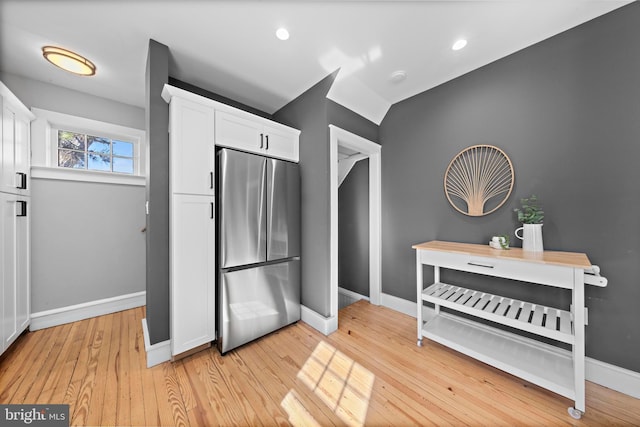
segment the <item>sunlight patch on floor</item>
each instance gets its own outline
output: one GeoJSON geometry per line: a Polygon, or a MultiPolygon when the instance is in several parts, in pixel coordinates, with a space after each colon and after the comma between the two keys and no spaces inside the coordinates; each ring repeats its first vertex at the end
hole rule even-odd
{"type": "Polygon", "coordinates": [[[296,376],[306,385],[343,421],[350,426],[364,426],[375,377],[372,373],[332,346],[323,341],[319,343],[296,376]]]}
{"type": "Polygon", "coordinates": [[[300,400],[297,394],[294,390],[290,390],[281,403],[282,408],[289,414],[289,421],[293,426],[300,427],[321,427],[320,425],[307,410],[304,405],[300,400]]]}

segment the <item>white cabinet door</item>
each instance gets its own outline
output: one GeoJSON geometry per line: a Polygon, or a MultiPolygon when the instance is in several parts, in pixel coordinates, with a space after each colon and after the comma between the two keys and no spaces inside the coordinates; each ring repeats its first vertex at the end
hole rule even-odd
{"type": "Polygon", "coordinates": [[[18,329],[16,321],[17,317],[16,308],[16,256],[15,252],[16,232],[16,196],[0,193],[2,224],[2,238],[3,252],[2,275],[3,279],[2,302],[3,310],[2,323],[3,337],[2,335],[3,347],[5,350],[16,338],[18,329]]]}
{"type": "Polygon", "coordinates": [[[298,149],[299,132],[298,131],[256,116],[247,115],[236,115],[223,111],[216,111],[216,136],[215,143],[222,146],[282,159],[298,162],[299,158],[298,149]]]}
{"type": "Polygon", "coordinates": [[[171,241],[171,345],[172,355],[176,355],[208,342],[215,340],[215,279],[214,270],[215,258],[214,213],[213,198],[205,196],[179,195],[174,194],[172,198],[171,241]]]}
{"type": "Polygon", "coordinates": [[[299,158],[298,150],[299,148],[298,137],[298,133],[288,129],[271,126],[265,126],[264,129],[265,138],[266,138],[265,154],[272,157],[298,162],[299,158]]]}
{"type": "Polygon", "coordinates": [[[216,111],[216,134],[215,141],[216,145],[220,145],[245,151],[259,153],[264,150],[264,135],[262,135],[262,142],[260,136],[262,132],[262,125],[250,119],[236,115],[221,111],[216,111]]]}
{"type": "Polygon", "coordinates": [[[30,121],[16,115],[14,122],[14,174],[15,187],[20,195],[30,195],[30,121]]]}
{"type": "Polygon", "coordinates": [[[16,239],[15,245],[16,285],[16,322],[18,335],[28,327],[30,323],[30,216],[31,212],[30,197],[26,197],[18,196],[17,204],[15,208],[18,210],[15,217],[16,239]]]}
{"type": "Polygon", "coordinates": [[[205,106],[183,99],[173,97],[170,107],[171,132],[170,136],[171,176],[171,193],[211,195],[214,193],[213,183],[214,161],[214,116],[215,110],[211,107],[205,106]]]}
{"type": "Polygon", "coordinates": [[[0,214],[2,218],[0,235],[2,246],[0,252],[2,259],[0,263],[2,270],[0,274],[2,287],[2,329],[2,347],[3,351],[25,330],[29,323],[29,261],[28,257],[29,247],[29,229],[27,213],[27,202],[26,198],[15,195],[0,193],[0,214]]]}
{"type": "Polygon", "coordinates": [[[6,104],[3,105],[2,124],[2,173],[0,177],[0,191],[14,193],[16,192],[15,179],[15,168],[14,149],[15,145],[14,138],[14,113],[6,104]]]}

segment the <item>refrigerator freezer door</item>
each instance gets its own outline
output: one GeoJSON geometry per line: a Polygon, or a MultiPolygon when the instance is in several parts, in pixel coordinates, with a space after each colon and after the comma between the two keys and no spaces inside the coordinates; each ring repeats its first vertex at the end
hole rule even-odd
{"type": "Polygon", "coordinates": [[[267,159],[267,261],[300,256],[300,181],[299,164],[273,159],[267,159]]]}
{"type": "Polygon", "coordinates": [[[296,321],[300,319],[300,260],[295,260],[252,268],[221,273],[220,282],[220,306],[218,326],[219,332],[217,341],[219,349],[223,353],[296,321]]]}
{"type": "Polygon", "coordinates": [[[226,149],[219,151],[219,199],[220,213],[219,217],[220,225],[220,268],[226,268],[257,263],[266,261],[266,188],[265,175],[266,161],[264,157],[226,149]]]}

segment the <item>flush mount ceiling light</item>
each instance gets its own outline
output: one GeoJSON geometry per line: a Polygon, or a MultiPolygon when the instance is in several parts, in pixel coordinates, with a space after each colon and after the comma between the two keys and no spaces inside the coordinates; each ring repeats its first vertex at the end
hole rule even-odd
{"type": "Polygon", "coordinates": [[[276,37],[279,39],[284,41],[289,39],[289,35],[290,36],[288,31],[286,28],[280,27],[282,28],[277,29],[276,33],[276,37]]]}
{"type": "Polygon", "coordinates": [[[459,39],[453,44],[452,49],[452,50],[456,51],[461,49],[465,47],[467,44],[467,40],[465,39],[459,39]]]}
{"type": "Polygon", "coordinates": [[[66,71],[83,76],[91,76],[96,74],[96,66],[91,61],[76,53],[59,47],[49,46],[43,46],[42,52],[45,59],[54,65],[66,71]]]}

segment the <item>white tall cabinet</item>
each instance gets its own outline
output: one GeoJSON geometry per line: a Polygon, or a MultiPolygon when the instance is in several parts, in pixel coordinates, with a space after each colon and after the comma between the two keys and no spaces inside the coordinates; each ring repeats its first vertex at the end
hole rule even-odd
{"type": "Polygon", "coordinates": [[[299,131],[238,109],[166,84],[161,95],[170,105],[170,269],[170,313],[171,353],[175,356],[216,340],[215,237],[215,146],[219,145],[297,162],[298,158],[299,131]]]}
{"type": "Polygon", "coordinates": [[[170,111],[170,260],[170,316],[171,352],[174,356],[215,340],[215,258],[214,193],[215,189],[214,160],[214,108],[180,97],[169,95],[170,111]]]}
{"type": "Polygon", "coordinates": [[[1,320],[0,331],[3,340],[0,346],[0,354],[4,352],[29,325],[30,319],[30,149],[30,123],[34,118],[33,114],[26,108],[4,84],[0,82],[0,105],[2,111],[0,157],[0,285],[1,296],[0,313],[1,320]]]}

